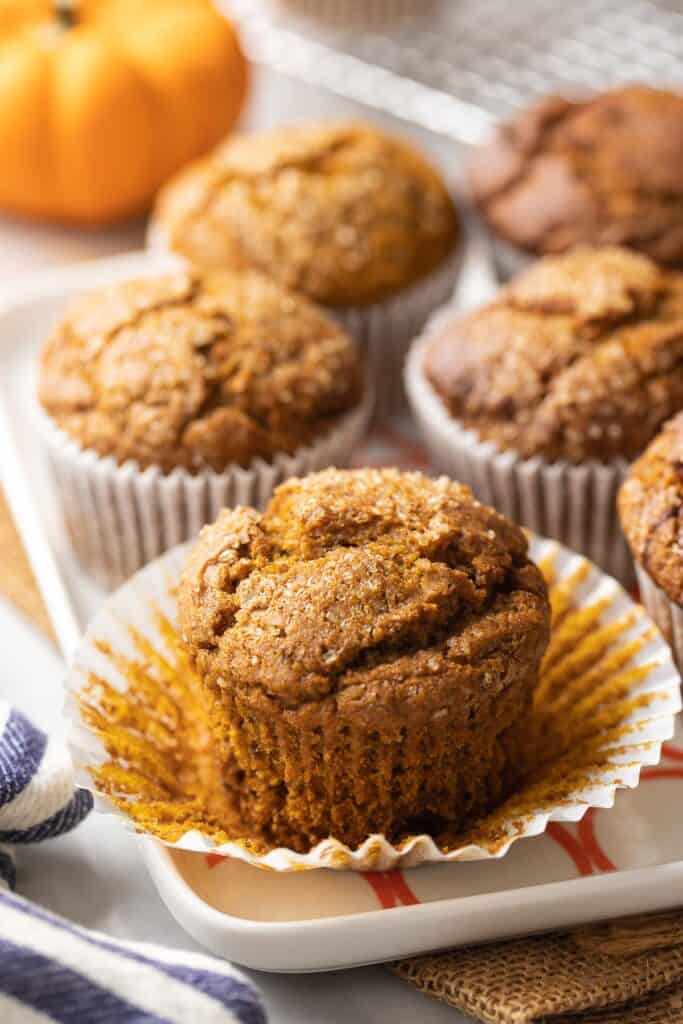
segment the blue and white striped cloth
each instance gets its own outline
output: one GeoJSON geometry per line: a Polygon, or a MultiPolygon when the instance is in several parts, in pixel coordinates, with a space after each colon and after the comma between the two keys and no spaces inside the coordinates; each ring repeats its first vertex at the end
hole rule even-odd
{"type": "Polygon", "coordinates": [[[258,993],[248,980],[230,965],[206,955],[170,950],[161,946],[123,942],[73,924],[16,895],[13,845],[49,839],[70,830],[87,815],[93,803],[88,792],[74,789],[71,761],[63,744],[48,738],[23,715],[0,701],[0,1024],[265,1024],[266,1016],[258,993]]]}

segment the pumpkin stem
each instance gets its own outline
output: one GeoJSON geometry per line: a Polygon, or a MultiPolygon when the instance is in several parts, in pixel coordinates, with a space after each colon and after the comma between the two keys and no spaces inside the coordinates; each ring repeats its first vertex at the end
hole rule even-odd
{"type": "Polygon", "coordinates": [[[62,29],[69,29],[75,27],[78,21],[78,15],[77,10],[78,4],[78,0],[54,0],[54,12],[59,25],[62,29]]]}

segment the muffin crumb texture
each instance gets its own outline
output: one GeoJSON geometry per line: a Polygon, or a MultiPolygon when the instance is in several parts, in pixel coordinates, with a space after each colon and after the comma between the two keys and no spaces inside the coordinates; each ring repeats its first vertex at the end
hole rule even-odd
{"type": "Polygon", "coordinates": [[[634,84],[575,102],[556,95],[542,100],[500,128],[491,143],[482,147],[470,163],[470,178],[475,199],[494,233],[518,247],[537,254],[563,251],[579,243],[624,245],[639,250],[661,263],[683,267],[683,96],[677,93],[634,84]]]}
{"type": "Polygon", "coordinates": [[[201,267],[258,268],[282,283],[328,306],[360,306],[379,301],[411,285],[445,263],[459,238],[456,210],[439,173],[409,144],[361,123],[336,122],[291,127],[231,139],[208,157],[180,173],[161,192],[154,219],[170,247],[201,267]]]}
{"type": "Polygon", "coordinates": [[[621,524],[635,559],[672,600],[683,607],[683,413],[671,419],[632,467],[620,491],[618,502],[621,524]]]}
{"type": "Polygon", "coordinates": [[[492,441],[502,450],[515,450],[525,457],[539,455],[551,461],[562,460],[578,463],[592,459],[601,461],[638,456],[666,419],[683,407],[683,274],[662,270],[648,258],[618,247],[578,247],[569,253],[540,260],[502,289],[491,303],[469,315],[444,325],[427,347],[424,364],[426,375],[453,417],[483,440],[492,441]]]}
{"type": "Polygon", "coordinates": [[[212,731],[228,763],[235,759],[243,775],[239,808],[252,833],[300,850],[331,834],[353,846],[371,833],[427,828],[449,820],[456,828],[473,821],[507,793],[515,774],[515,732],[529,708],[549,630],[549,610],[545,582],[527,555],[527,541],[521,530],[475,500],[467,488],[444,478],[437,480],[390,470],[328,471],[281,485],[263,515],[247,509],[225,510],[214,524],[204,529],[189,559],[179,587],[179,618],[182,638],[209,695],[212,731]]]}
{"type": "Polygon", "coordinates": [[[49,338],[41,359],[38,397],[53,422],[82,447],[123,462],[133,459],[140,467],[157,466],[167,473],[179,466],[193,473],[210,468],[220,472],[231,464],[246,466],[256,457],[270,458],[279,453],[292,453],[330,430],[337,418],[360,401],[363,384],[361,359],[352,340],[314,305],[254,272],[203,274],[182,270],[165,276],[126,282],[88,295],[76,301],[49,338]]]}

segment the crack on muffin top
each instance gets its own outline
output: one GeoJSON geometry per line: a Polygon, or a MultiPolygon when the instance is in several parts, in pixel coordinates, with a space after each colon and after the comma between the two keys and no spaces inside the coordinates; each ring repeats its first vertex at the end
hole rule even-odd
{"type": "Polygon", "coordinates": [[[516,278],[487,306],[443,326],[425,350],[425,373],[453,417],[484,439],[528,457],[538,454],[550,460],[565,459],[575,463],[591,459],[602,461],[638,456],[664,420],[683,407],[683,275],[661,270],[648,258],[617,247],[593,248],[581,246],[563,255],[543,258],[516,278]]]}
{"type": "Polygon", "coordinates": [[[540,572],[528,559],[526,537],[520,529],[474,499],[469,489],[445,478],[436,480],[392,470],[327,471],[281,485],[263,514],[248,509],[224,510],[215,523],[203,530],[184,571],[179,590],[180,625],[185,644],[212,685],[246,693],[262,692],[291,708],[345,693],[346,701],[367,701],[388,689],[414,695],[431,685],[434,697],[459,665],[508,656],[512,661],[525,646],[542,643],[548,627],[547,595],[540,572]]]}
{"type": "Polygon", "coordinates": [[[412,146],[363,124],[342,122],[288,127],[264,133],[234,137],[202,161],[181,172],[161,193],[154,218],[167,234],[170,246],[201,266],[253,267],[329,306],[360,305],[375,302],[415,282],[443,263],[458,241],[459,230],[456,210],[440,175],[412,146]]]}
{"type": "Polygon", "coordinates": [[[354,343],[337,325],[304,298],[291,293],[254,271],[200,274],[184,270],[160,277],[125,282],[79,298],[50,336],[42,356],[39,381],[40,402],[56,424],[85,449],[112,456],[120,463],[132,458],[143,468],[154,464],[167,473],[180,466],[192,472],[208,467],[220,472],[232,463],[247,465],[257,456],[268,458],[280,452],[291,453],[328,430],[337,417],[359,402],[362,391],[362,365],[354,343]]]}
{"type": "Polygon", "coordinates": [[[481,148],[471,161],[470,176],[475,198],[494,230],[515,245],[536,253],[558,252],[581,242],[597,244],[624,244],[642,251],[661,262],[676,266],[683,265],[683,95],[642,85],[631,85],[576,102],[559,96],[548,96],[500,128],[491,143],[481,148]]]}
{"type": "Polygon", "coordinates": [[[621,524],[635,559],[674,602],[683,606],[683,412],[667,422],[662,430],[632,467],[619,493],[618,505],[621,524]]]}

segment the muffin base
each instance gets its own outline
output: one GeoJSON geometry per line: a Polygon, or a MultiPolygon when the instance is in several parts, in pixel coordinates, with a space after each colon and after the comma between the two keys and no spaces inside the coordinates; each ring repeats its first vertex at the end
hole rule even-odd
{"type": "Polygon", "coordinates": [[[39,407],[35,408],[38,429],[57,488],[67,532],[79,562],[104,588],[113,588],[164,551],[195,536],[204,524],[215,519],[221,508],[242,505],[264,507],[275,488],[286,479],[331,466],[345,467],[366,430],[372,407],[372,393],[367,391],[362,404],[340,417],[331,430],[315,442],[289,455],[279,453],[270,462],[256,457],[247,468],[234,464],[221,473],[206,469],[194,475],[179,467],[167,475],[155,466],[142,469],[133,460],[119,465],[112,456],[102,457],[92,450],[85,450],[63,432],[39,407]]]}
{"type": "Polygon", "coordinates": [[[562,461],[550,463],[539,457],[525,459],[513,451],[500,451],[493,442],[484,442],[451,417],[439,396],[427,379],[423,369],[425,348],[443,315],[439,316],[421,338],[417,340],[408,357],[405,374],[408,397],[432,462],[436,469],[469,485],[481,501],[492,505],[509,518],[538,533],[560,541],[572,549],[585,555],[628,588],[634,585],[635,577],[631,555],[619,522],[616,506],[617,493],[628,471],[628,463],[622,459],[603,464],[593,461],[578,466],[562,461]]]}
{"type": "Polygon", "coordinates": [[[446,824],[457,832],[478,819],[507,796],[522,773],[519,732],[531,708],[532,697],[538,678],[538,665],[534,662],[518,673],[488,705],[479,707],[475,730],[462,728],[456,736],[449,713],[418,720],[412,717],[385,728],[361,727],[324,705],[314,709],[303,726],[296,710],[289,712],[265,697],[257,713],[238,699],[215,692],[210,717],[214,737],[222,745],[230,777],[234,762],[243,775],[238,813],[252,835],[260,836],[265,842],[303,852],[330,835],[341,837],[347,846],[358,846],[370,833],[380,832],[391,839],[407,832],[439,832],[446,824]]]}
{"type": "Polygon", "coordinates": [[[657,585],[652,578],[640,564],[635,562],[635,572],[641,600],[647,611],[658,627],[671,648],[674,660],[679,670],[683,671],[683,608],[669,598],[665,591],[657,585]]]}

